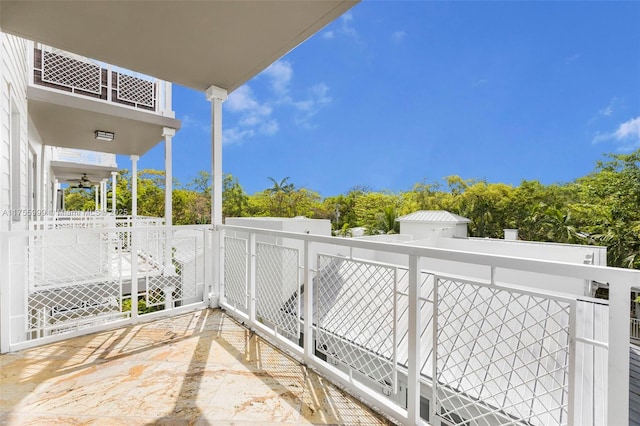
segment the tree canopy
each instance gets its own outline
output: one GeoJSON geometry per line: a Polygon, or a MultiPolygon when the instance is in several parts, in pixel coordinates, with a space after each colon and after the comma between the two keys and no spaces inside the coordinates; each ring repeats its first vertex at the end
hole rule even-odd
{"type": "MultiPolygon", "coordinates": [[[[223,217],[257,216],[300,217],[329,219],[336,234],[347,236],[350,228],[365,227],[367,234],[394,233],[399,231],[397,217],[418,210],[447,210],[470,219],[469,236],[502,238],[504,228],[517,228],[521,239],[565,243],[607,245],[609,265],[638,269],[640,264],[640,149],[630,154],[610,154],[596,164],[592,172],[569,183],[545,185],[535,180],[524,180],[517,186],[464,178],[455,175],[444,178],[444,185],[437,182],[421,182],[404,192],[374,191],[365,186],[354,187],[346,193],[323,198],[313,190],[297,186],[286,177],[280,179],[269,177],[265,179],[266,188],[252,195],[245,193],[238,179],[226,173],[223,180],[223,217]]],[[[201,224],[211,222],[210,174],[201,170],[193,180],[184,186],[175,180],[173,192],[173,224],[201,224]]],[[[164,171],[146,169],[138,172],[138,214],[146,216],[164,216],[164,171]]],[[[96,207],[93,189],[66,189],[65,201],[67,210],[92,210],[96,207]]],[[[116,210],[131,212],[131,180],[128,170],[121,170],[117,178],[116,210]]]]}

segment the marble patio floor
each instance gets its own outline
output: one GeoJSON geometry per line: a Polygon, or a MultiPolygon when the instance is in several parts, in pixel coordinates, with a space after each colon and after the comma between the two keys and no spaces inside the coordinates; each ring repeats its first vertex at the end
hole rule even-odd
{"type": "Polygon", "coordinates": [[[10,354],[0,355],[0,424],[17,425],[153,425],[157,424],[236,425],[301,424],[388,425],[385,419],[249,331],[219,310],[208,309],[148,323],[97,333],[10,354]]]}

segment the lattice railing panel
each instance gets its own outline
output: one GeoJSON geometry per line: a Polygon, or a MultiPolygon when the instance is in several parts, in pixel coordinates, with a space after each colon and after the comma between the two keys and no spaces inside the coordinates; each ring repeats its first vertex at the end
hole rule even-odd
{"type": "Polygon", "coordinates": [[[569,322],[572,305],[571,301],[527,294],[505,289],[457,280],[439,278],[437,284],[437,336],[436,361],[438,390],[436,395],[437,407],[448,414],[441,417],[454,424],[465,424],[468,420],[480,425],[511,424],[516,423],[546,425],[567,423],[569,406],[569,322]]]}
{"type": "Polygon", "coordinates": [[[172,242],[173,254],[173,263],[177,273],[180,277],[181,285],[177,287],[173,296],[174,300],[185,300],[193,298],[197,295],[197,286],[204,280],[203,273],[204,262],[203,251],[203,247],[198,243],[198,239],[194,237],[185,237],[183,238],[174,238],[172,242]]]}
{"type": "Polygon", "coordinates": [[[155,107],[155,84],[151,81],[145,80],[137,77],[131,76],[125,74],[117,73],[118,83],[118,99],[121,100],[153,108],[155,107]]]}
{"type": "Polygon", "coordinates": [[[397,355],[394,336],[396,284],[397,272],[396,267],[325,255],[318,255],[318,271],[316,277],[314,314],[317,324],[316,346],[318,350],[342,362],[379,383],[385,387],[395,389],[397,355]]]}
{"type": "Polygon", "coordinates": [[[248,309],[247,298],[248,291],[247,272],[248,259],[247,258],[247,240],[233,237],[224,237],[224,295],[228,302],[238,307],[248,309]]]}
{"type": "Polygon", "coordinates": [[[101,84],[101,67],[92,63],[86,62],[64,55],[47,51],[42,51],[42,81],[60,85],[93,93],[100,94],[102,89],[101,84]]]}
{"type": "Polygon", "coordinates": [[[35,238],[28,249],[28,259],[30,275],[29,284],[30,290],[63,287],[75,283],[103,280],[113,276],[112,253],[114,248],[119,248],[120,241],[111,241],[108,233],[88,233],[84,234],[56,232],[42,237],[35,238]]]}
{"type": "Polygon", "coordinates": [[[164,261],[158,269],[149,269],[145,275],[145,300],[148,307],[165,305],[169,293],[172,303],[177,301],[184,302],[197,296],[197,286],[203,282],[203,248],[196,237],[179,237],[171,238],[167,243],[164,239],[166,233],[159,231],[144,231],[147,245],[152,247],[170,244],[171,250],[171,265],[165,268],[164,261]],[[160,240],[154,242],[156,238],[160,240]]]}
{"type": "Polygon", "coordinates": [[[257,317],[267,320],[278,327],[278,331],[282,332],[293,338],[298,338],[300,334],[299,310],[299,283],[300,279],[299,262],[299,251],[295,249],[257,242],[256,249],[256,313],[257,317]]]}
{"type": "Polygon", "coordinates": [[[121,314],[122,310],[121,303],[122,297],[121,284],[116,281],[107,281],[97,284],[89,284],[68,286],[62,289],[39,291],[29,294],[28,298],[27,321],[28,332],[35,332],[41,335],[54,334],[74,329],[89,327],[105,321],[101,318],[107,317],[111,318],[115,315],[121,314]]]}

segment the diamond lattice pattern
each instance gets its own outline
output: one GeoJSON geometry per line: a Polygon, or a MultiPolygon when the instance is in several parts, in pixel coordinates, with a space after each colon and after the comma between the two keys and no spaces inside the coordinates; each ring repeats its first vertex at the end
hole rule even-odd
{"type": "Polygon", "coordinates": [[[439,278],[437,294],[438,299],[437,336],[437,403],[443,418],[452,424],[464,424],[468,421],[480,425],[512,424],[517,423],[543,425],[566,424],[568,419],[569,335],[570,302],[538,297],[484,285],[439,278]]]}
{"type": "Polygon", "coordinates": [[[43,71],[42,74],[42,81],[57,84],[76,89],[80,89],[84,91],[99,94],[101,93],[101,68],[97,65],[81,61],[61,54],[45,51],[43,51],[42,62],[43,71]]]}
{"type": "Polygon", "coordinates": [[[300,335],[299,308],[299,252],[295,249],[263,243],[257,243],[256,250],[257,257],[256,270],[256,313],[258,317],[267,320],[278,327],[279,331],[283,332],[290,337],[296,338],[300,335]]]}
{"type": "Polygon", "coordinates": [[[136,77],[118,73],[118,99],[153,108],[155,106],[154,91],[155,87],[153,82],[136,77]]]}
{"type": "Polygon", "coordinates": [[[58,288],[76,283],[107,279],[113,275],[110,252],[119,249],[121,243],[114,233],[71,233],[57,232],[44,236],[36,237],[28,249],[30,277],[29,284],[29,290],[58,288]]]}
{"type": "Polygon", "coordinates": [[[120,302],[122,294],[120,282],[108,281],[97,284],[78,284],[55,290],[40,291],[29,294],[28,301],[28,331],[45,331],[52,334],[63,332],[72,329],[92,326],[121,314],[121,307],[120,302]]]}
{"type": "Polygon", "coordinates": [[[237,307],[243,308],[246,312],[248,308],[247,301],[247,240],[233,237],[224,237],[224,248],[225,252],[224,261],[224,294],[228,302],[232,303],[237,307]]]}
{"type": "Polygon", "coordinates": [[[392,388],[395,378],[395,369],[396,349],[394,345],[394,308],[396,277],[396,267],[319,254],[315,291],[314,317],[318,323],[316,345],[318,350],[342,362],[388,388],[392,388]]]}
{"type": "MultiPolygon", "coordinates": [[[[197,296],[197,286],[203,282],[203,248],[198,245],[197,238],[192,237],[171,238],[171,252],[173,268],[167,268],[160,274],[146,274],[146,300],[147,306],[165,305],[166,294],[169,290],[173,301],[187,302],[197,296]]],[[[151,243],[148,237],[146,243],[151,243]]],[[[153,247],[157,244],[149,244],[153,247]]],[[[160,240],[157,245],[161,245],[160,240]]]]}

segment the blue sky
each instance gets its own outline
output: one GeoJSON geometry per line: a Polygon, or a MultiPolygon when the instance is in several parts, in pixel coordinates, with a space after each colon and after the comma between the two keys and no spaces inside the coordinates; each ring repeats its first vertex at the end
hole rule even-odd
{"type": "MultiPolygon", "coordinates": [[[[269,178],[290,177],[290,182],[328,196],[344,193],[358,184],[375,190],[408,191],[416,182],[444,182],[441,178],[451,175],[517,185],[523,180],[538,180],[546,184],[567,182],[590,172],[604,153],[630,152],[640,147],[640,2],[518,2],[382,2],[364,1],[230,95],[223,108],[224,145],[223,152],[224,172],[235,175],[248,194],[270,187],[269,178]]],[[[174,139],[174,175],[184,185],[201,170],[210,170],[210,106],[203,94],[174,85],[174,109],[183,126],[174,139]]],[[[140,168],[164,168],[162,143],[140,159],[140,168]]],[[[119,167],[130,168],[130,161],[122,156],[119,167]]]]}

